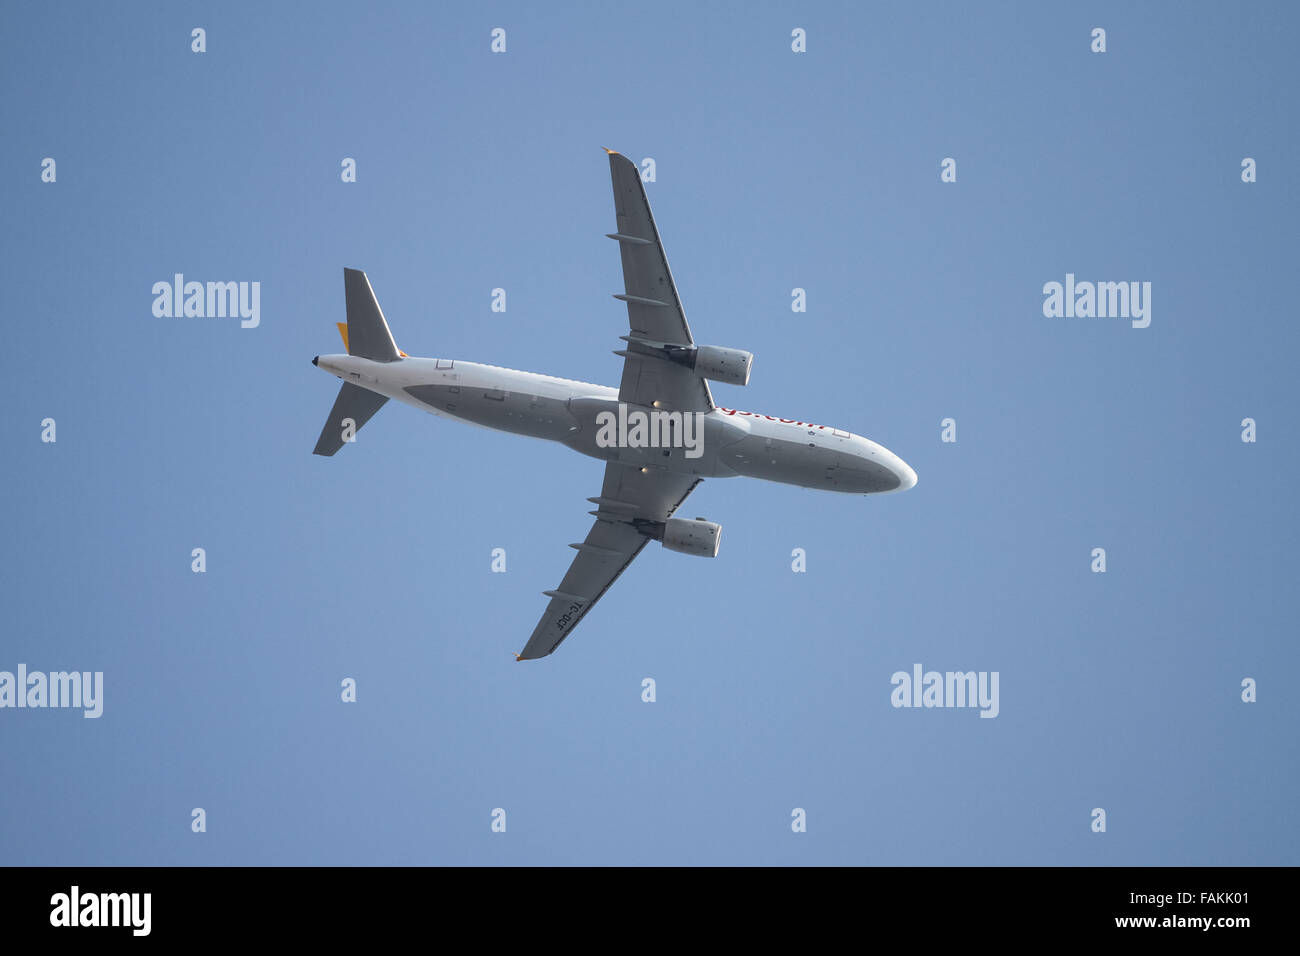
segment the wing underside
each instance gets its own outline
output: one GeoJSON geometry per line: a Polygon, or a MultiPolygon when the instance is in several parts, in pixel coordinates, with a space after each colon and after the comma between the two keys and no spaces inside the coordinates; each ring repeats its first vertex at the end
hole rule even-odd
{"type": "MultiPolygon", "coordinates": [[[[609,156],[616,213],[617,232],[608,235],[619,243],[625,289],[623,294],[615,296],[627,304],[630,339],[659,344],[690,346],[694,344],[637,166],[626,157],[612,151],[609,156]]],[[[657,358],[623,353],[626,359],[620,386],[620,401],[647,407],[657,401],[662,407],[683,411],[711,412],[714,406],[708,383],[689,369],[657,358]]]]}
{"type": "MultiPolygon", "coordinates": [[[[646,352],[664,346],[691,347],[694,343],[636,164],[620,154],[609,151],[617,227],[608,237],[618,242],[624,277],[624,293],[614,296],[627,304],[629,349],[617,352],[625,358],[619,393],[621,403],[687,412],[709,413],[715,408],[707,382],[690,369],[646,352]]],[[[578,552],[558,587],[545,593],[551,600],[518,659],[537,659],[553,652],[651,540],[647,526],[669,519],[700,479],[695,476],[608,462],[600,496],[588,499],[597,506],[595,520],[583,542],[570,545],[578,552]]]]}
{"type": "Polygon", "coordinates": [[[590,499],[597,507],[593,524],[583,543],[571,545],[579,552],[556,590],[544,592],[551,600],[518,659],[523,660],[540,658],[552,653],[643,549],[650,539],[638,529],[637,521],[662,522],[669,518],[700,480],[694,477],[659,471],[644,472],[639,468],[612,462],[607,464],[601,496],[590,499]]]}

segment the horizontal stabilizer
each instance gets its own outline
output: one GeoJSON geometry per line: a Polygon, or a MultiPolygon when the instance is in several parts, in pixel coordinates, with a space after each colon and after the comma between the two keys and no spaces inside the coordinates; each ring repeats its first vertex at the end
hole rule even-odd
{"type": "Polygon", "coordinates": [[[332,456],[346,443],[345,427],[352,436],[388,401],[387,397],[352,384],[344,382],[313,450],[315,455],[332,456]],[[350,420],[350,424],[345,426],[345,420],[350,420]]]}

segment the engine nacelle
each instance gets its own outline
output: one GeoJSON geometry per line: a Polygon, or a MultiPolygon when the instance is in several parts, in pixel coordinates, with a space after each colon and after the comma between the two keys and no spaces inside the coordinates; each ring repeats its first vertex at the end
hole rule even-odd
{"type": "Polygon", "coordinates": [[[693,368],[697,375],[707,379],[724,383],[744,386],[748,384],[753,360],[752,353],[736,349],[711,346],[699,346],[695,351],[693,368]]]}
{"type": "Polygon", "coordinates": [[[716,557],[719,552],[721,525],[702,519],[669,518],[664,525],[662,540],[663,547],[673,551],[697,556],[716,557]]]}

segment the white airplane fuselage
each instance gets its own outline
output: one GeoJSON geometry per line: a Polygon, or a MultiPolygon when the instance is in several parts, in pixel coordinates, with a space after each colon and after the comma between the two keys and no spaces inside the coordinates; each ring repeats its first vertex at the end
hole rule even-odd
{"type": "MultiPolygon", "coordinates": [[[[438,416],[497,430],[555,441],[592,458],[701,477],[745,476],[841,493],[872,494],[908,490],[916,484],[916,474],[903,460],[878,443],[837,428],[721,407],[699,416],[696,442],[670,443],[671,447],[645,446],[641,441],[602,441],[602,424],[621,414],[617,388],[458,360],[404,357],[388,363],[345,354],[318,356],[312,363],[343,380],[438,416]]],[[[621,412],[654,413],[654,409],[623,405],[621,412]]]]}

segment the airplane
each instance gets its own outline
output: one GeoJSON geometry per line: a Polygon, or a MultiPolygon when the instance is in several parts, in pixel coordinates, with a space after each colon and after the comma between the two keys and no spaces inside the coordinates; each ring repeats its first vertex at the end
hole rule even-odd
{"type": "Polygon", "coordinates": [[[696,344],[681,304],[637,165],[617,152],[607,149],[616,209],[616,231],[606,235],[619,244],[625,289],[613,297],[626,303],[630,333],[620,337],[628,346],[614,353],[624,359],[620,386],[616,388],[460,360],[412,357],[398,349],[365,272],[344,268],[346,323],[337,323],[347,354],[318,355],[311,362],[344,382],[313,451],[331,457],[391,398],[442,418],[553,441],[606,463],[600,494],[588,498],[595,519],[559,586],[542,593],[551,600],[516,661],[551,655],[652,539],[674,552],[714,558],[719,552],[721,525],[703,519],[674,517],[684,500],[704,478],[746,476],[809,488],[864,495],[905,491],[918,483],[914,469],[882,445],[839,428],[723,407],[714,403],[709,381],[746,386],[752,369],[753,354],[741,350],[696,344]]]}

